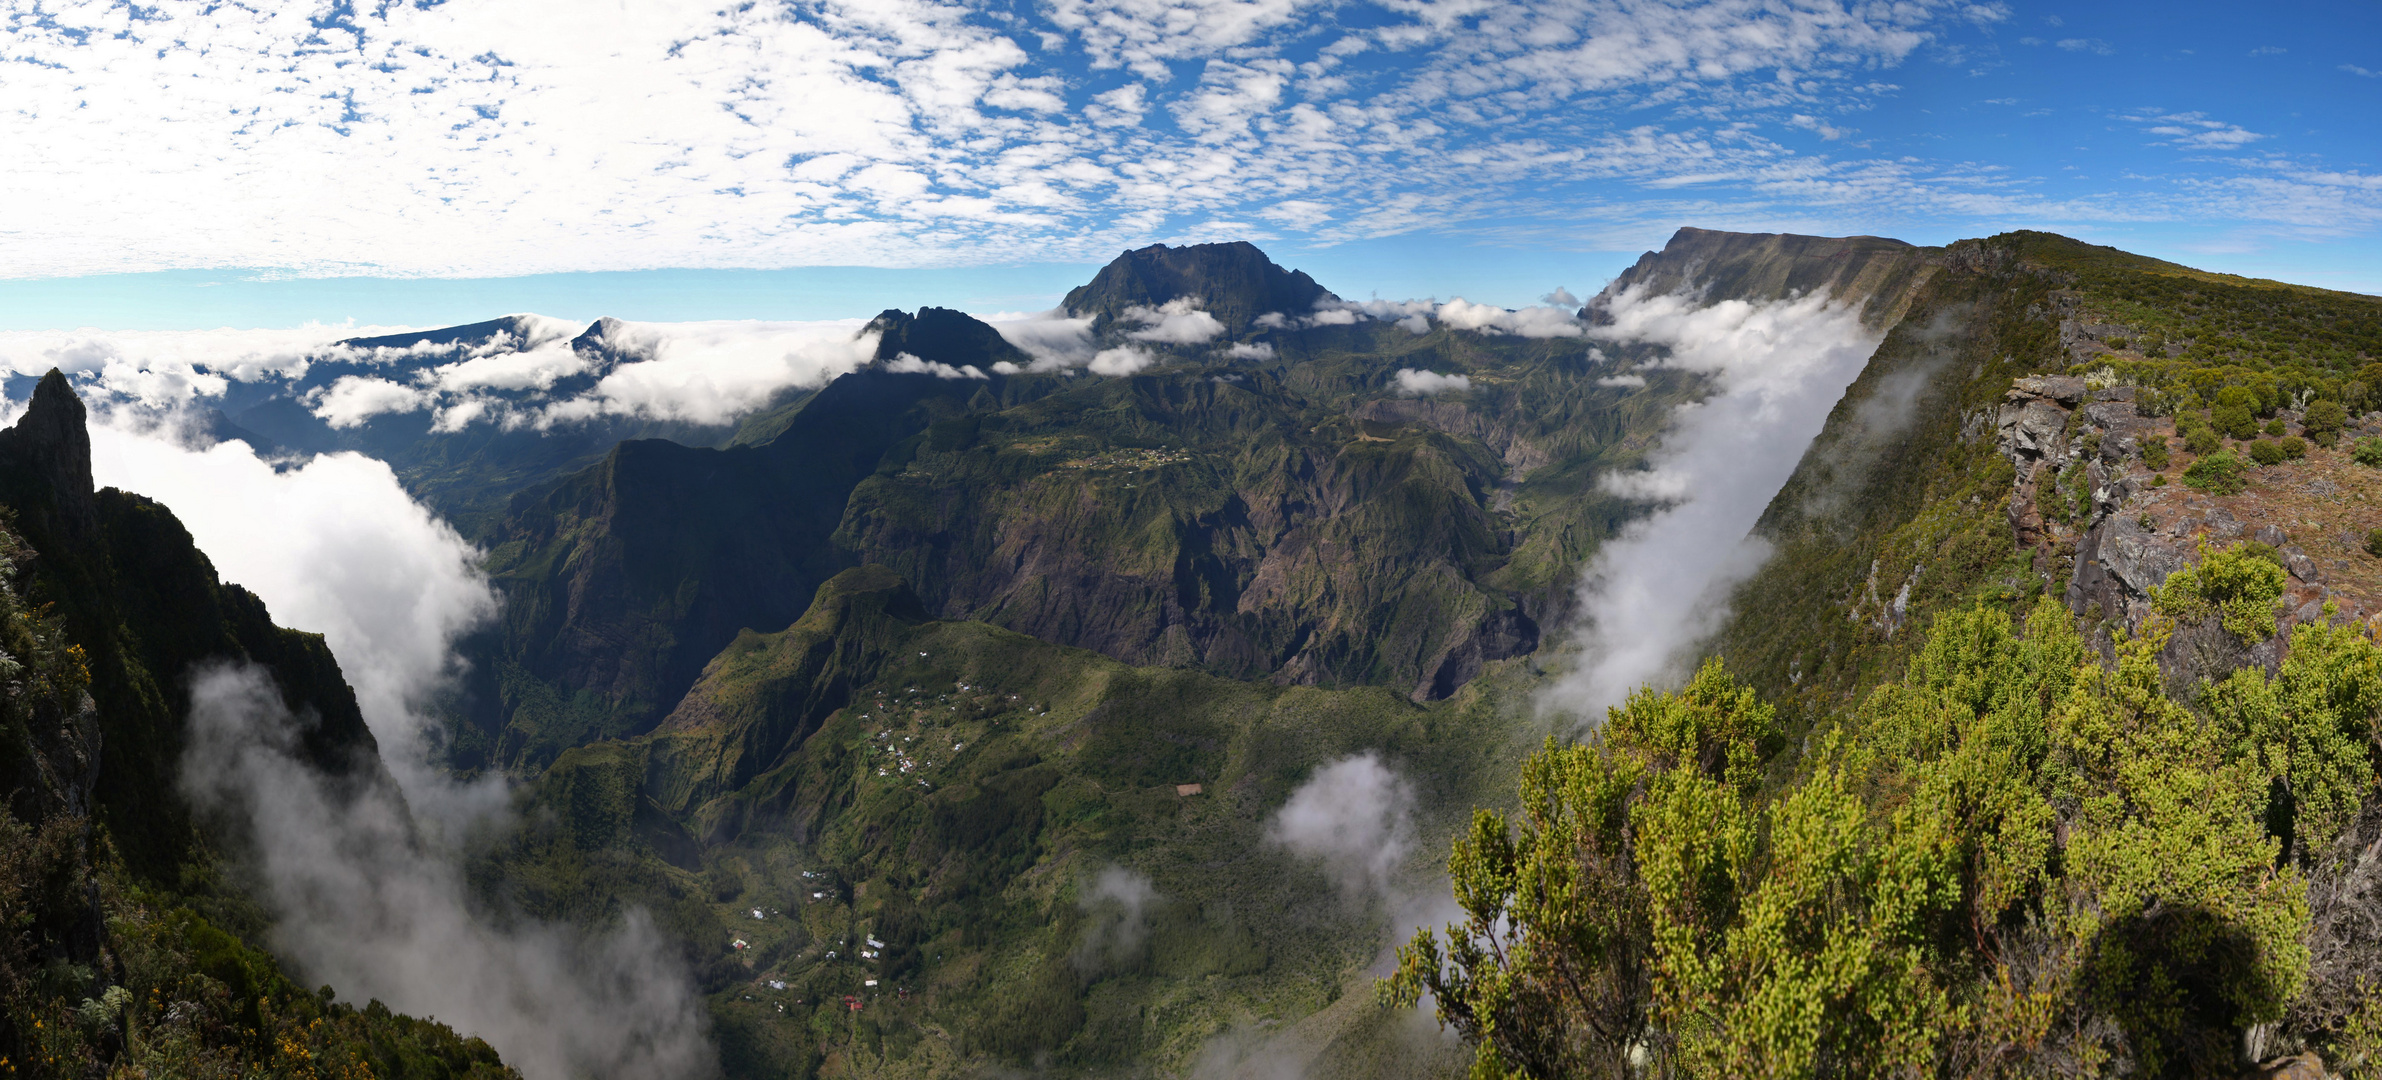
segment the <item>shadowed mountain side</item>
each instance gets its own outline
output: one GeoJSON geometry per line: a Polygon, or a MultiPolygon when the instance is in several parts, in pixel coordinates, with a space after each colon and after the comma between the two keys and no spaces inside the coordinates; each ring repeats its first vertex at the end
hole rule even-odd
{"type": "Polygon", "coordinates": [[[1100,271],[1092,281],[1069,292],[1060,306],[1075,316],[1095,315],[1094,332],[1106,335],[1131,307],[1156,308],[1179,298],[1192,298],[1233,336],[1247,333],[1259,317],[1272,312],[1295,316],[1313,311],[1317,301],[1339,299],[1303,272],[1287,270],[1273,263],[1260,249],[1246,242],[1176,246],[1156,245],[1123,253],[1100,271]]]}
{"type": "Polygon", "coordinates": [[[1609,283],[1582,313],[1593,318],[1602,304],[1634,286],[1650,296],[1691,290],[1710,300],[1780,300],[1821,290],[1838,299],[1858,298],[1864,302],[1863,321],[1874,327],[1891,327],[1937,266],[1942,249],[1917,247],[1898,240],[1871,236],[1823,237],[1788,234],[1746,234],[1682,227],[1660,253],[1649,253],[1609,283]]]}
{"type": "Polygon", "coordinates": [[[788,629],[774,634],[743,633],[705,667],[702,677],[656,731],[653,798],[667,811],[682,816],[740,788],[799,746],[833,711],[849,703],[853,690],[873,679],[907,637],[906,631],[929,616],[899,574],[873,564],[844,571],[820,586],[809,610],[788,629]]]}
{"type": "Polygon", "coordinates": [[[536,496],[521,496],[490,557],[491,576],[507,598],[503,625],[466,646],[477,663],[470,707],[485,743],[464,732],[463,753],[504,763],[541,765],[559,750],[588,740],[644,732],[669,711],[711,658],[743,629],[786,625],[802,612],[817,584],[852,563],[828,543],[851,490],[896,443],[988,390],[985,382],[867,371],[841,377],[808,402],[800,422],[766,445],[703,450],[657,440],[622,443],[600,463],[536,496]]]}
{"type": "Polygon", "coordinates": [[[25,414],[0,436],[0,732],[0,782],[8,791],[0,822],[0,905],[8,926],[0,942],[0,1059],[31,1075],[267,1075],[298,1061],[338,1062],[356,1074],[407,1080],[519,1080],[486,1043],[429,1021],[339,1003],[332,989],[297,985],[257,943],[269,935],[249,873],[228,873],[230,859],[254,842],[236,816],[194,812],[181,783],[184,751],[195,739],[194,686],[209,663],[228,662],[264,676],[254,687],[290,712],[292,762],[329,780],[334,799],[368,785],[393,792],[353,695],[321,637],[276,627],[260,600],[221,580],[172,513],[150,500],[113,489],[93,491],[84,407],[55,369],[37,383],[25,414]]]}
{"type": "Polygon", "coordinates": [[[901,572],[943,617],[976,619],[1134,663],[1198,666],[1226,675],[1323,684],[1379,683],[1441,697],[1462,678],[1431,681],[1450,653],[1485,635],[1487,660],[1533,649],[1537,626],[1506,596],[1475,581],[1509,561],[1513,542],[1490,504],[1508,467],[1477,440],[1455,438],[1422,425],[1366,424],[1312,413],[1312,405],[1263,380],[1233,385],[1194,375],[1105,380],[995,414],[935,428],[901,470],[883,469],[856,488],[838,544],[901,572]]]}
{"type": "Polygon", "coordinates": [[[84,409],[62,374],[54,370],[41,380],[17,425],[0,434],[0,503],[14,511],[14,525],[30,548],[31,600],[56,603],[68,635],[87,655],[101,747],[94,799],[98,816],[133,869],[170,878],[196,841],[195,828],[175,783],[190,703],[188,673],[202,661],[244,659],[272,670],[291,713],[311,719],[301,732],[300,750],[311,764],[331,774],[380,773],[375,741],[321,636],[276,627],[261,601],[238,585],[223,582],[173,514],[147,498],[113,489],[93,490],[84,409]]]}

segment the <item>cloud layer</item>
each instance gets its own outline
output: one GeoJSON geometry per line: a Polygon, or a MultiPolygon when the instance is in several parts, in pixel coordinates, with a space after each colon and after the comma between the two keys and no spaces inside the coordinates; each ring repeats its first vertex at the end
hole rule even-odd
{"type": "Polygon", "coordinates": [[[93,330],[0,332],[0,370],[32,376],[58,366],[104,398],[162,411],[224,396],[241,385],[294,390],[320,364],[362,365],[365,372],[341,375],[303,390],[303,406],[334,428],[352,428],[382,415],[429,412],[439,430],[457,430],[477,422],[536,428],[608,417],[720,426],[755,411],[789,388],[814,388],[870,362],[878,340],[862,320],[645,323],[601,320],[592,346],[574,347],[587,325],[535,315],[514,315],[520,333],[502,330],[486,340],[394,347],[356,347],[342,341],[402,333],[406,328],[311,325],[292,329],[118,332],[93,330]]]}
{"type": "MultiPolygon", "coordinates": [[[[1883,336],[1860,323],[1858,307],[1830,302],[1823,293],[1782,302],[1705,304],[1689,295],[1646,295],[1633,289],[1611,299],[1612,324],[1595,329],[1597,338],[1657,349],[1659,366],[1700,373],[1712,381],[1708,398],[1680,406],[1645,470],[1607,473],[1599,482],[1615,494],[1660,505],[1652,515],[1634,522],[1599,549],[1582,577],[1577,664],[1546,691],[1541,703],[1591,725],[1644,684],[1665,685],[1680,675],[1679,664],[1726,619],[1728,592],[1759,567],[1769,550],[1749,532],[1883,336]]],[[[1642,386],[1644,377],[1623,375],[1599,380],[1607,386],[1642,386]]]]}

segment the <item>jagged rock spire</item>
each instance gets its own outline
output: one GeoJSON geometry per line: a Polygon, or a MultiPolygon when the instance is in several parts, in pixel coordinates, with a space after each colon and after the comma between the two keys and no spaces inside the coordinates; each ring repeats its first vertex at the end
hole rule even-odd
{"type": "Polygon", "coordinates": [[[96,534],[97,524],[86,409],[62,372],[54,367],[38,383],[26,411],[11,428],[0,432],[0,501],[16,507],[23,514],[40,517],[66,540],[84,540],[96,534]]]}

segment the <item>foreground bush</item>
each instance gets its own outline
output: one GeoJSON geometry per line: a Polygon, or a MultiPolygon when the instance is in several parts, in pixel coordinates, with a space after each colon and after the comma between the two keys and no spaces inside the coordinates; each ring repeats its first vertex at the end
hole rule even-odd
{"type": "Polygon", "coordinates": [[[1986,608],[1942,616],[1903,676],[1813,733],[1791,781],[1767,781],[1783,743],[1773,712],[1712,662],[1675,694],[1640,691],[1581,743],[1549,743],[1526,764],[1516,816],[1480,810],[1447,864],[1465,921],[1407,944],[1381,997],[1409,1006],[1430,993],[1441,1017],[1477,1047],[1475,1076],[2231,1075],[2247,1031],[2267,1047],[2311,1047],[2354,1056],[2382,1005],[2302,990],[2364,974],[2312,965],[2310,882],[2336,874],[2335,838],[2375,815],[2374,717],[2382,705],[2382,652],[2356,629],[2301,625],[2276,676],[2252,664],[2174,699],[2158,657],[2178,631],[2271,637],[2283,581],[2272,561],[2240,548],[2205,555],[2160,592],[2160,612],[2104,666],[2056,603],[2041,602],[2020,634],[2008,616],[1986,608]]]}

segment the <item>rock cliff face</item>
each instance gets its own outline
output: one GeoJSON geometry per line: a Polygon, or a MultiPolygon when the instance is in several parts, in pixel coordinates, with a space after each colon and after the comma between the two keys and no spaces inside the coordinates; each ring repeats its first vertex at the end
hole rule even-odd
{"type": "MultiPolygon", "coordinates": [[[[2172,419],[2140,415],[2135,387],[2089,390],[2081,377],[2035,377],[2016,380],[1999,414],[1998,449],[2017,469],[2008,511],[2014,537],[2022,549],[2064,554],[2072,569],[2064,585],[2064,600],[2079,617],[2114,619],[2136,627],[2150,614],[2150,591],[2197,557],[2199,544],[2255,540],[2274,549],[2289,578],[2281,625],[2318,620],[2328,602],[2336,608],[2335,618],[2361,621],[2376,610],[2374,597],[2359,579],[2346,575],[2328,584],[2326,572],[2300,541],[2307,540],[2344,566],[2355,549],[2329,530],[2286,527],[2314,524],[2312,501],[2365,503],[2371,479],[2340,450],[2312,449],[2305,460],[2254,470],[2243,492],[2210,495],[2173,481],[2193,459],[2181,449],[2170,449],[2172,465],[2160,471],[2142,461],[2142,446],[2154,440],[2176,444],[2172,419]]],[[[2295,416],[2287,416],[2286,432],[2304,435],[2295,416]]],[[[2382,429],[2382,416],[2367,422],[2382,429]]]]}
{"type": "Polygon", "coordinates": [[[293,714],[314,718],[302,734],[301,751],[330,775],[380,775],[375,742],[322,637],[276,627],[259,599],[237,585],[223,582],[171,512],[143,497],[112,489],[94,490],[83,407],[60,372],[42,378],[23,417],[0,436],[0,503],[16,511],[16,527],[27,546],[28,597],[55,604],[69,638],[88,655],[97,768],[90,782],[94,812],[135,870],[164,874],[179,864],[198,839],[175,782],[189,704],[188,671],[203,660],[245,660],[273,670],[293,714]]]}

